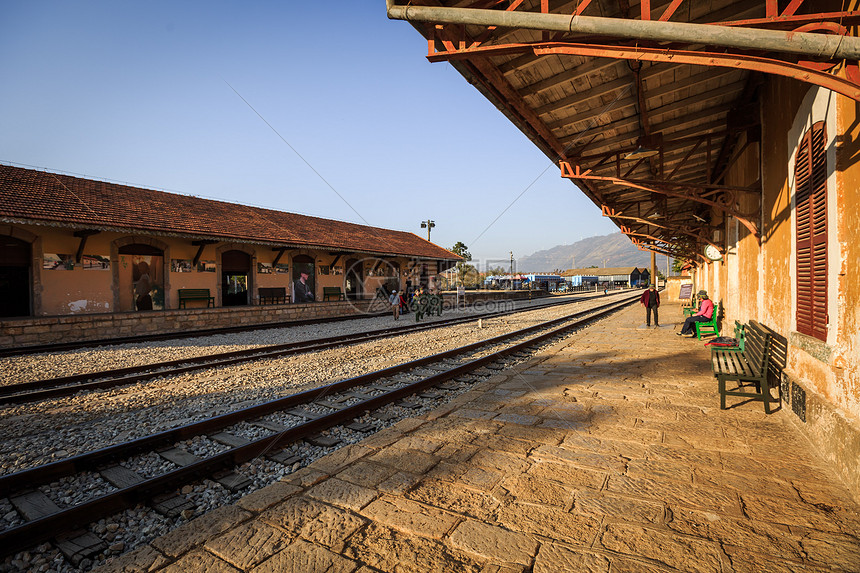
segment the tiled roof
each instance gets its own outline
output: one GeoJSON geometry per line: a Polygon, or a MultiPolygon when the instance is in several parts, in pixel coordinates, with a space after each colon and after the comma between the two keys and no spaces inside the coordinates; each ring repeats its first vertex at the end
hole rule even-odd
{"type": "Polygon", "coordinates": [[[26,221],[38,224],[63,224],[85,228],[117,229],[157,234],[174,234],[281,245],[455,260],[460,258],[451,252],[410,233],[200,198],[4,165],[0,165],[0,218],[26,221]]]}
{"type": "Polygon", "coordinates": [[[621,276],[623,275],[628,276],[637,270],[644,271],[648,269],[640,269],[637,267],[618,267],[614,268],[589,268],[573,269],[567,270],[561,273],[561,276],[621,276]]]}

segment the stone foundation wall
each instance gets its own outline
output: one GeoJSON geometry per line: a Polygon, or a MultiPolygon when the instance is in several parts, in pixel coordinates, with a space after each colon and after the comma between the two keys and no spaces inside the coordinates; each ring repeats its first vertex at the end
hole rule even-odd
{"type": "MultiPolygon", "coordinates": [[[[0,322],[0,348],[14,348],[72,342],[107,340],[157,334],[190,333],[218,328],[287,323],[297,321],[325,319],[352,315],[381,313],[389,310],[387,301],[375,300],[234,307],[204,308],[143,312],[89,314],[7,319],[0,322]]],[[[489,291],[485,292],[467,292],[466,303],[471,304],[480,301],[529,299],[529,291],[489,291]]],[[[445,293],[446,305],[455,305],[456,295],[445,293]]],[[[546,296],[544,291],[531,291],[531,299],[546,296]]]]}
{"type": "Polygon", "coordinates": [[[98,314],[12,319],[0,322],[0,348],[21,347],[71,342],[105,340],[155,334],[190,333],[212,329],[330,318],[386,310],[369,308],[372,301],[349,301],[308,304],[293,304],[258,306],[207,308],[141,312],[98,314]]]}

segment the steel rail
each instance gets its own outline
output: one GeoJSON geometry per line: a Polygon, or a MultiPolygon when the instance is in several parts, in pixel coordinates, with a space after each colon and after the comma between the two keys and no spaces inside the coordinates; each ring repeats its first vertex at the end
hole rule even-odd
{"type": "Polygon", "coordinates": [[[321,350],[347,344],[356,344],[400,334],[406,334],[484,319],[583,302],[583,298],[549,303],[526,308],[486,313],[440,320],[428,323],[301,341],[180,359],[110,370],[93,372],[0,386],[0,404],[21,403],[74,394],[82,390],[102,389],[131,384],[164,376],[178,375],[203,369],[227,366],[249,361],[253,361],[321,350]]]}
{"type": "Polygon", "coordinates": [[[252,418],[293,405],[298,397],[314,399],[364,383],[460,354],[472,351],[568,321],[573,321],[505,348],[389,392],[293,427],[279,434],[260,439],[95,499],[1,532],[0,539],[0,553],[10,552],[57,536],[60,531],[69,531],[151,499],[154,495],[171,490],[182,484],[243,463],[325,429],[355,418],[366,412],[478,368],[511,353],[517,352],[609,314],[639,300],[635,297],[535,325],[441,353],[235,412],[151,436],[0,478],[0,497],[7,497],[11,487],[25,487],[60,477],[54,470],[63,467],[86,466],[76,471],[94,468],[112,459],[136,453],[141,446],[151,449],[158,443],[154,438],[170,443],[178,438],[167,435],[177,435],[181,439],[230,425],[243,419],[252,418]],[[577,319],[585,313],[590,316],[577,319]]]}
{"type": "Polygon", "coordinates": [[[627,304],[628,300],[610,303],[497,336],[422,358],[417,359],[351,378],[210,418],[119,444],[0,477],[0,498],[7,497],[9,492],[23,487],[42,484],[79,472],[93,470],[103,464],[125,456],[132,455],[226,427],[233,424],[305,403],[313,402],[329,394],[387,377],[443,359],[507,340],[544,327],[585,315],[619,304],[627,304]]]}

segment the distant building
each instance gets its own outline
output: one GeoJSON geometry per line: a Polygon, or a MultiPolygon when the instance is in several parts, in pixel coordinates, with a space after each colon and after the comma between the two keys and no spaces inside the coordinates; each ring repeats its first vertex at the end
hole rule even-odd
{"type": "Polygon", "coordinates": [[[643,287],[648,285],[650,281],[650,270],[636,267],[618,267],[616,268],[595,268],[569,269],[560,274],[563,278],[574,286],[580,286],[584,284],[597,284],[609,286],[643,287]]]}

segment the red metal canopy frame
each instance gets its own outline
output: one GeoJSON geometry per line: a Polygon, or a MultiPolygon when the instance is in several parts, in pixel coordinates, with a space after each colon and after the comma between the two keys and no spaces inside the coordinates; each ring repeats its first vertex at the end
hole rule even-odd
{"type": "MultiPolygon", "coordinates": [[[[594,169],[600,166],[610,154],[590,169],[582,169],[583,158],[568,155],[572,145],[563,144],[510,84],[489,58],[503,55],[572,56],[669,63],[736,69],[785,77],[825,88],[860,102],[860,72],[856,61],[840,60],[824,56],[814,61],[803,60],[796,54],[757,53],[739,48],[724,48],[720,51],[695,50],[682,43],[657,44],[653,42],[626,39],[614,44],[605,43],[616,38],[598,37],[591,38],[579,37],[576,42],[564,41],[565,32],[543,32],[541,41],[484,45],[500,30],[495,26],[486,26],[483,33],[471,38],[463,24],[427,24],[428,61],[460,61],[479,83],[498,100],[540,141],[558,156],[563,177],[579,181],[585,192],[602,207],[604,216],[611,217],[639,248],[668,254],[702,258],[699,252],[681,239],[675,246],[640,229],[634,231],[616,220],[623,219],[686,236],[697,244],[714,244],[707,235],[712,229],[705,225],[696,232],[686,227],[663,225],[624,213],[608,204],[597,184],[603,183],[700,203],[735,217],[760,241],[761,237],[755,222],[760,207],[750,214],[738,211],[738,193],[752,193],[760,197],[760,189],[712,184],[722,178],[717,174],[709,174],[706,184],[671,181],[672,177],[696,149],[691,150],[666,178],[662,171],[662,148],[660,161],[659,178],[646,180],[628,178],[640,163],[614,177],[594,174],[594,169]]],[[[860,11],[847,11],[797,15],[804,0],[792,0],[780,15],[776,0],[765,0],[766,18],[761,18],[707,23],[716,26],[789,30],[797,33],[818,32],[837,35],[849,35],[846,26],[860,23],[860,11]]],[[[672,0],[658,20],[667,23],[684,0],[672,0]]],[[[479,0],[462,9],[486,8],[501,4],[499,0],[479,0]]],[[[641,20],[651,20],[650,0],[641,0],[641,20]]],[[[583,0],[576,5],[574,16],[582,14],[592,0],[583,0]]],[[[514,11],[523,4],[523,0],[512,0],[504,11],[514,11]]],[[[540,0],[540,12],[549,13],[549,1],[540,0]]],[[[441,5],[435,0],[427,0],[426,4],[441,5]]],[[[707,156],[710,163],[710,140],[707,156]]],[[[795,37],[789,36],[787,42],[793,42],[795,37]]]]}

